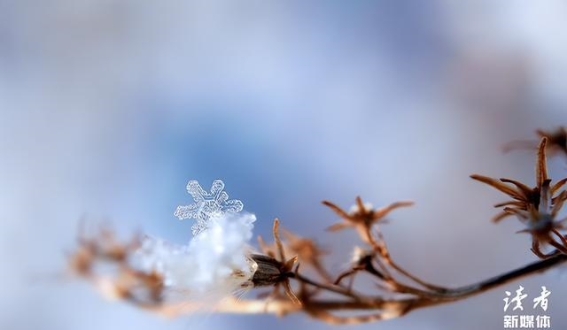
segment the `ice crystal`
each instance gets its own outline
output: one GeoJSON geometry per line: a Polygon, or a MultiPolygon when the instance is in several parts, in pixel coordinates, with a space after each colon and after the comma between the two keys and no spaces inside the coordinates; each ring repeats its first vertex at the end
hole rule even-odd
{"type": "Polygon", "coordinates": [[[208,228],[211,218],[218,217],[228,213],[237,213],[243,210],[243,203],[239,200],[228,200],[229,196],[224,190],[225,186],[223,180],[214,180],[209,193],[205,191],[196,180],[190,180],[187,185],[187,190],[192,197],[195,203],[184,206],[178,206],[174,214],[181,220],[186,219],[195,219],[196,223],[192,227],[192,231],[193,235],[197,235],[208,228]]]}
{"type": "Polygon", "coordinates": [[[257,265],[248,258],[249,248],[248,244],[252,236],[253,224],[256,220],[255,215],[246,213],[238,214],[224,214],[211,221],[208,230],[193,238],[189,243],[182,245],[171,244],[158,238],[146,237],[130,261],[135,268],[145,272],[155,271],[163,277],[165,287],[179,293],[186,293],[194,296],[186,298],[197,298],[202,300],[204,296],[199,295],[206,293],[209,298],[221,298],[240,288],[248,287],[252,285],[250,281],[256,269],[257,265]]]}

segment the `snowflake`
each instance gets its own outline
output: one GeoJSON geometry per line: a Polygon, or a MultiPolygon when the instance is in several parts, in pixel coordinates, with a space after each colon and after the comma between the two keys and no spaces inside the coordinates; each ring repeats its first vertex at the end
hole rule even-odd
{"type": "Polygon", "coordinates": [[[209,193],[205,191],[196,180],[190,180],[187,185],[187,190],[192,196],[195,203],[184,206],[178,206],[174,214],[181,220],[194,218],[197,222],[192,227],[192,231],[193,235],[197,235],[208,228],[211,218],[219,217],[227,213],[237,213],[243,210],[243,203],[239,200],[228,200],[229,196],[224,190],[225,186],[223,180],[214,180],[209,193]]]}

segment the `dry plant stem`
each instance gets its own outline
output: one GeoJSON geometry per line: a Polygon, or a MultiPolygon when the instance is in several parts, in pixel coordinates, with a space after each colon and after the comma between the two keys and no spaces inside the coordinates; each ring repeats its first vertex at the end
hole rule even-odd
{"type": "MultiPolygon", "coordinates": [[[[351,269],[338,276],[335,282],[323,278],[316,280],[299,273],[298,256],[287,259],[284,251],[288,245],[281,241],[279,233],[279,222],[276,218],[273,225],[274,250],[269,250],[265,243],[261,241],[267,255],[250,255],[260,265],[252,280],[255,286],[274,286],[269,299],[242,300],[232,297],[223,300],[216,305],[215,312],[247,314],[272,314],[283,316],[292,313],[302,312],[311,317],[330,324],[353,324],[370,322],[400,317],[414,310],[457,301],[482,293],[515,280],[547,270],[567,260],[561,244],[552,240],[550,244],[558,249],[547,255],[540,256],[546,259],[523,267],[473,284],[455,288],[447,288],[429,284],[410,274],[393,261],[380,231],[374,226],[375,231],[367,230],[367,237],[371,237],[373,242],[370,250],[364,250],[351,269]],[[350,276],[353,281],[359,271],[374,277],[378,290],[371,294],[356,291],[350,286],[340,285],[341,280],[350,276]],[[402,283],[395,275],[403,275],[409,284],[402,283]],[[343,316],[344,312],[358,311],[357,315],[343,316]],[[289,282],[295,282],[295,291],[289,282]]],[[[108,297],[121,299],[138,307],[168,317],[202,312],[199,301],[162,301],[163,279],[156,273],[145,273],[130,269],[124,257],[134,251],[136,244],[130,243],[120,244],[105,232],[101,232],[101,239],[83,239],[75,257],[71,258],[71,265],[82,276],[88,279],[104,294],[108,297]],[[110,284],[107,278],[98,276],[90,265],[98,258],[107,262],[115,262],[118,266],[118,275],[110,284]],[[145,288],[148,294],[137,296],[135,287],[145,288]]],[[[538,240],[534,240],[532,249],[536,254],[540,253],[538,240]]],[[[564,243],[565,239],[557,230],[551,232],[564,243]]]]}
{"type": "MultiPolygon", "coordinates": [[[[567,260],[567,255],[561,254],[485,280],[474,284],[455,288],[444,288],[428,291],[419,289],[399,283],[396,279],[383,277],[382,273],[376,270],[372,264],[374,257],[368,256],[366,265],[363,269],[361,263],[358,267],[366,271],[394,287],[394,292],[412,296],[386,298],[382,296],[366,296],[347,288],[328,283],[320,283],[301,275],[297,267],[294,273],[289,273],[289,278],[297,281],[301,289],[301,294],[297,297],[292,293],[289,284],[284,288],[290,291],[286,298],[279,296],[270,301],[262,300],[249,300],[225,299],[217,307],[216,312],[248,314],[259,314],[268,313],[282,316],[290,313],[303,312],[312,317],[331,324],[352,324],[369,322],[399,317],[419,308],[429,307],[464,299],[482,293],[520,278],[542,272],[567,260]],[[307,291],[308,286],[316,288],[316,292],[322,291],[331,292],[343,297],[332,299],[316,298],[307,291]],[[371,314],[351,316],[340,316],[332,313],[340,311],[367,311],[371,314]]],[[[131,297],[127,297],[130,302],[142,307],[166,316],[173,316],[197,312],[193,304],[149,304],[133,301],[131,297]]],[[[279,238],[278,229],[279,222],[275,220],[274,225],[274,240],[279,253],[280,260],[285,260],[282,243],[279,238]]],[[[390,255],[386,253],[377,255],[384,257],[390,255]]]]}
{"type": "MultiPolygon", "coordinates": [[[[431,284],[424,281],[413,275],[395,263],[391,257],[388,249],[382,234],[378,227],[376,225],[375,230],[377,234],[381,243],[377,248],[379,253],[381,254],[384,260],[388,265],[401,274],[405,276],[416,283],[430,290],[440,292],[444,292],[446,289],[442,287],[431,284]]],[[[370,237],[371,235],[369,232],[368,234],[370,237]]]]}
{"type": "MultiPolygon", "coordinates": [[[[495,276],[477,283],[447,290],[443,295],[429,296],[419,296],[396,299],[387,299],[380,297],[366,298],[354,300],[311,299],[307,301],[303,301],[303,305],[299,305],[287,299],[281,299],[268,302],[264,300],[238,300],[233,298],[224,300],[217,306],[216,312],[245,314],[273,314],[281,316],[291,313],[304,312],[313,317],[332,324],[352,324],[370,322],[398,317],[417,309],[448,303],[474,296],[516,280],[545,271],[567,260],[567,255],[558,255],[551,258],[533,263],[509,272],[495,276]],[[366,310],[375,312],[369,315],[341,317],[330,313],[334,311],[349,311],[366,310]]],[[[142,305],[134,301],[130,301],[138,306],[168,317],[172,317],[189,313],[195,312],[195,307],[187,304],[179,305],[156,305],[148,304],[142,305]]],[[[320,287],[324,289],[330,289],[325,285],[319,284],[301,276],[296,276],[295,280],[320,287]]]]}
{"type": "MultiPolygon", "coordinates": [[[[431,294],[431,292],[418,290],[419,289],[406,286],[396,281],[382,265],[382,263],[389,266],[394,270],[420,286],[428,290],[442,293],[446,289],[426,282],[413,275],[395,263],[390,255],[384,239],[379,229],[378,223],[386,223],[385,217],[393,210],[398,208],[412,206],[414,202],[406,201],[393,203],[383,208],[377,209],[367,208],[359,195],[356,199],[356,209],[349,213],[339,207],[333,203],[328,201],[323,201],[323,204],[330,208],[338,215],[342,218],[343,222],[331,226],[327,230],[334,231],[341,230],[350,227],[354,227],[361,239],[382,256],[376,260],[383,269],[383,274],[388,284],[392,284],[399,292],[408,293],[415,293],[420,292],[424,294],[431,294]],[[372,234],[373,229],[376,233],[377,238],[372,234]]],[[[340,277],[335,283],[340,282],[340,277]]]]}
{"type": "MultiPolygon", "coordinates": [[[[394,261],[379,226],[387,222],[385,218],[392,210],[413,205],[410,201],[396,202],[382,208],[374,209],[357,196],[355,205],[349,213],[329,201],[322,202],[342,218],[340,222],[330,226],[328,230],[334,232],[348,228],[356,230],[365,248],[356,247],[351,268],[333,277],[323,266],[323,256],[327,253],[312,240],[284,231],[284,241],[280,238],[279,220],[275,219],[273,227],[273,243],[269,245],[259,238],[261,253],[245,255],[256,267],[252,276],[242,289],[266,287],[273,288],[267,299],[260,298],[244,300],[231,296],[215,305],[215,312],[246,314],[273,314],[279,316],[300,312],[330,324],[357,324],[400,317],[414,310],[458,301],[487,291],[527,276],[535,275],[567,261],[567,235],[563,235],[567,218],[558,220],[558,215],[567,200],[567,190],[559,191],[567,182],[566,177],[552,184],[547,169],[546,151],[549,147],[566,149],[567,131],[562,128],[555,133],[538,132],[542,137],[537,149],[535,172],[535,188],[511,179],[496,179],[476,174],[470,177],[493,187],[512,199],[495,205],[502,210],[492,220],[497,222],[508,216],[515,216],[526,228],[517,232],[530,234],[532,240],[531,251],[542,260],[469,285],[452,288],[431,284],[410,273],[394,261]],[[356,290],[355,279],[361,273],[371,275],[374,292],[356,290]],[[299,270],[299,261],[315,270],[314,279],[299,270]],[[554,250],[544,255],[541,246],[552,246],[554,250]],[[346,285],[342,283],[346,278],[350,282],[346,285]]],[[[140,271],[128,262],[141,243],[139,234],[130,242],[119,242],[110,230],[103,228],[93,237],[80,235],[78,249],[69,258],[69,266],[74,273],[88,280],[104,295],[113,299],[121,299],[135,306],[168,317],[198,313],[202,305],[201,301],[171,301],[166,294],[165,275],[154,270],[140,271]],[[93,266],[101,261],[115,267],[115,274],[97,273],[100,269],[93,266]]]]}
{"type": "MultiPolygon", "coordinates": [[[[287,259],[284,250],[284,244],[280,239],[278,228],[279,222],[275,220],[273,229],[275,250],[265,255],[252,256],[254,260],[263,260],[279,270],[280,274],[274,281],[274,289],[271,299],[240,300],[233,297],[223,300],[216,305],[216,312],[247,314],[273,314],[281,316],[291,313],[302,312],[309,316],[330,324],[355,324],[397,318],[417,309],[458,301],[487,291],[525,276],[533,275],[551,268],[567,260],[567,255],[557,251],[545,256],[547,259],[523,267],[470,285],[454,288],[447,288],[430,285],[435,289],[420,286],[420,279],[415,277],[414,285],[401,283],[389,270],[404,270],[393,262],[381,234],[374,234],[378,247],[364,253],[352,269],[339,276],[334,283],[323,279],[315,280],[301,274],[298,266],[294,267],[297,257],[287,259]],[[372,294],[365,294],[335,283],[348,276],[355,276],[359,271],[373,276],[377,281],[376,286],[382,289],[372,294]],[[359,311],[367,314],[350,316],[337,315],[337,313],[359,311]],[[297,291],[292,290],[290,281],[296,282],[297,291]],[[278,293],[284,288],[284,294],[278,293]],[[320,295],[328,292],[332,295],[320,295]]],[[[199,302],[177,302],[162,300],[160,294],[163,288],[162,278],[157,274],[140,272],[129,268],[123,256],[132,253],[135,244],[119,244],[103,232],[102,239],[84,239],[71,264],[79,274],[92,282],[101,292],[109,297],[122,299],[138,307],[168,317],[191,314],[201,311],[199,302]],[[112,284],[108,278],[98,276],[89,265],[97,258],[117,263],[119,273],[112,284]],[[148,291],[149,295],[137,295],[135,288],[140,286],[148,291]]],[[[271,281],[259,283],[265,286],[271,285],[271,281]]],[[[558,248],[563,246],[557,243],[558,248]]]]}
{"type": "Polygon", "coordinates": [[[356,292],[350,289],[346,289],[340,286],[323,283],[320,283],[303,276],[297,273],[293,277],[302,283],[311,285],[319,289],[325,290],[331,292],[346,296],[359,301],[365,299],[362,294],[356,292]]]}
{"type": "MultiPolygon", "coordinates": [[[[313,269],[321,278],[327,282],[333,282],[333,278],[325,268],[321,260],[321,256],[328,254],[328,252],[319,248],[319,247],[313,240],[300,237],[284,229],[282,231],[287,242],[287,247],[293,252],[297,254],[299,258],[299,262],[304,262],[312,267],[313,269]]],[[[267,246],[264,242],[264,248],[267,246]]]]}

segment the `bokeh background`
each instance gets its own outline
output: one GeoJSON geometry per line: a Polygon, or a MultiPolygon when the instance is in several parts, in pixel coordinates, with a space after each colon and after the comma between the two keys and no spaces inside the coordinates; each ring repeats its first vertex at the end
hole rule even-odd
{"type": "MultiPolygon", "coordinates": [[[[335,272],[342,270],[357,239],[351,232],[330,235],[322,230],[338,219],[319,203],[325,198],[348,208],[359,194],[376,206],[412,198],[417,206],[392,213],[391,223],[383,229],[397,262],[429,281],[446,285],[464,285],[534,261],[527,236],[513,234],[522,227],[512,219],[495,227],[489,220],[503,195],[467,178],[472,173],[510,177],[533,183],[534,153],[528,150],[502,155],[501,146],[510,140],[535,138],[535,128],[553,129],[566,124],[567,4],[563,1],[324,1],[162,1],[58,0],[37,2],[0,0],[0,298],[0,329],[250,329],[329,328],[300,314],[288,317],[211,315],[202,323],[187,318],[165,320],[120,303],[105,302],[86,283],[60,278],[65,269],[65,253],[74,247],[80,219],[110,223],[125,236],[137,229],[181,244],[189,239],[191,222],[180,222],[172,215],[176,206],[190,201],[184,186],[192,178],[207,186],[216,178],[224,179],[230,196],[244,201],[246,210],[257,213],[256,234],[268,236],[273,217],[279,217],[285,227],[314,238],[333,251],[326,264],[335,272]]],[[[549,306],[553,329],[567,328],[567,288],[560,270],[516,282],[462,302],[418,311],[397,320],[355,327],[361,329],[502,329],[504,290],[515,291],[521,283],[532,300],[544,285],[552,291],[549,306]]],[[[554,178],[567,174],[566,157],[558,157],[550,164],[554,178]]],[[[526,314],[535,314],[525,299],[526,314]]]]}

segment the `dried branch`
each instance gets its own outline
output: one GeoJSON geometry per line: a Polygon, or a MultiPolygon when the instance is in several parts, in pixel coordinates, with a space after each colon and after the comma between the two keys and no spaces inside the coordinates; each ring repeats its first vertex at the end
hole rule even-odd
{"type": "MultiPolygon", "coordinates": [[[[331,232],[353,228],[367,247],[357,247],[350,268],[334,276],[325,266],[323,260],[328,253],[319,247],[312,239],[304,238],[288,230],[283,230],[283,240],[280,236],[279,220],[275,218],[272,233],[274,243],[268,244],[259,237],[260,252],[249,252],[246,257],[253,272],[249,279],[244,278],[247,273],[235,269],[230,276],[242,291],[254,288],[272,288],[271,293],[252,299],[238,299],[230,294],[215,302],[215,312],[247,314],[271,314],[282,316],[292,313],[301,313],[330,324],[355,324],[397,318],[415,310],[453,302],[477,295],[527,276],[538,274],[567,261],[567,237],[561,233],[565,219],[556,219],[567,198],[567,190],[560,191],[567,181],[563,179],[552,185],[548,174],[546,152],[550,138],[544,135],[537,149],[535,188],[511,179],[495,179],[475,174],[471,178],[490,185],[513,199],[497,204],[502,210],[494,219],[495,223],[508,216],[515,216],[526,226],[523,231],[533,236],[531,250],[542,260],[462,287],[446,287],[426,282],[397,264],[391,254],[379,226],[386,223],[385,217],[396,209],[413,205],[412,201],[397,202],[376,210],[357,196],[355,207],[349,212],[328,201],[322,202],[343,220],[329,227],[331,232]],[[372,277],[376,291],[357,290],[358,276],[362,274],[372,277]],[[544,244],[555,249],[545,255],[539,247],[544,244]],[[311,274],[300,270],[300,263],[311,269],[311,274]]],[[[88,280],[106,297],[123,300],[142,309],[165,316],[172,317],[200,312],[203,302],[189,294],[187,299],[172,300],[169,287],[164,274],[158,269],[143,270],[132,264],[131,260],[139,249],[141,240],[139,235],[128,242],[120,243],[108,229],[102,229],[93,236],[80,235],[76,251],[69,258],[69,267],[77,275],[88,280]],[[98,265],[102,263],[112,266],[110,273],[105,266],[104,273],[98,265]]]]}

